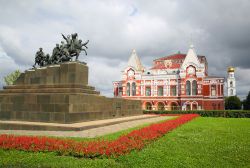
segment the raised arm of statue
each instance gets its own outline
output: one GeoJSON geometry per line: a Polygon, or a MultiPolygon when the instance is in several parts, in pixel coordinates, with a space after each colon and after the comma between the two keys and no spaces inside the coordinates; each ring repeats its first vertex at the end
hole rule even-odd
{"type": "Polygon", "coordinates": [[[67,41],[67,38],[61,33],[63,38],[67,41]]]}
{"type": "Polygon", "coordinates": [[[88,44],[89,40],[88,40],[84,43],[83,44],[84,46],[88,44]]]}
{"type": "Polygon", "coordinates": [[[87,49],[89,48],[85,45],[83,43],[82,45],[81,43],[81,48],[84,47],[87,49]]]}

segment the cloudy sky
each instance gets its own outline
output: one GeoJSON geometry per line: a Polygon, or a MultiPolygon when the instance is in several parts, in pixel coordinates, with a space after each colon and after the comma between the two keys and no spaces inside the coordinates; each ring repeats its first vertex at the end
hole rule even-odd
{"type": "Polygon", "coordinates": [[[250,88],[250,42],[250,0],[211,0],[207,1],[195,0],[156,0],[152,1],[148,0],[120,0],[122,1],[114,0],[91,0],[87,1],[81,0],[40,0],[0,0],[0,87],[3,87],[3,76],[17,69],[24,70],[31,67],[34,62],[34,56],[39,47],[43,47],[46,53],[50,53],[55,45],[62,40],[61,33],[68,34],[75,32],[79,34],[80,38],[84,40],[89,39],[88,50],[88,56],[81,56],[81,60],[88,63],[90,70],[90,84],[96,87],[103,94],[107,96],[112,96],[112,81],[121,80],[121,71],[126,67],[131,51],[135,48],[142,61],[143,65],[149,68],[152,64],[153,59],[179,52],[186,53],[191,42],[194,43],[197,53],[206,56],[208,61],[210,75],[227,76],[226,67],[231,65],[236,67],[237,90],[237,95],[244,99],[250,88]]]}

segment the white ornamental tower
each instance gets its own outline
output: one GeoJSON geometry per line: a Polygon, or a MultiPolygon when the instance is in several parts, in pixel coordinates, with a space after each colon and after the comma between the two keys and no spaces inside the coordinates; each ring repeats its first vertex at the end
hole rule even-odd
{"type": "Polygon", "coordinates": [[[235,70],[235,68],[233,67],[228,67],[228,71],[227,84],[227,88],[228,96],[236,96],[236,83],[234,74],[235,70]]]}

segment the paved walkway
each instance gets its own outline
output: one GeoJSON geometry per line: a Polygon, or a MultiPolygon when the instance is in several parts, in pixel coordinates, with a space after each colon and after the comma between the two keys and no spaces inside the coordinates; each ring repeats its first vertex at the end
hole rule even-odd
{"type": "MultiPolygon", "coordinates": [[[[169,119],[174,117],[170,116],[158,116],[156,117],[148,118],[137,120],[125,122],[120,123],[106,126],[95,128],[90,129],[81,131],[43,131],[23,130],[0,130],[0,134],[6,134],[25,135],[30,135],[49,136],[68,137],[82,137],[89,138],[101,136],[107,134],[109,134],[138,126],[148,123],[153,123],[169,119]]],[[[99,122],[103,122],[102,120],[98,120],[100,121],[99,122]]],[[[98,122],[99,121],[95,121],[96,122],[98,122]]]]}

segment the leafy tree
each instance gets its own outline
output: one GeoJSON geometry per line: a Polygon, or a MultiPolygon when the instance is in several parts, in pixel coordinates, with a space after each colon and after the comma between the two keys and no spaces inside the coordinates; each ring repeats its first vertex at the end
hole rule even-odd
{"type": "Polygon", "coordinates": [[[13,72],[4,77],[4,82],[5,80],[6,85],[13,85],[14,83],[20,75],[22,73],[18,70],[17,70],[13,72]]]}
{"type": "Polygon", "coordinates": [[[250,110],[250,90],[246,98],[243,102],[243,109],[246,110],[250,110]]]}
{"type": "Polygon", "coordinates": [[[241,109],[241,106],[242,104],[240,100],[237,96],[229,96],[231,97],[226,97],[225,100],[225,109],[228,110],[237,110],[241,109]]]}

